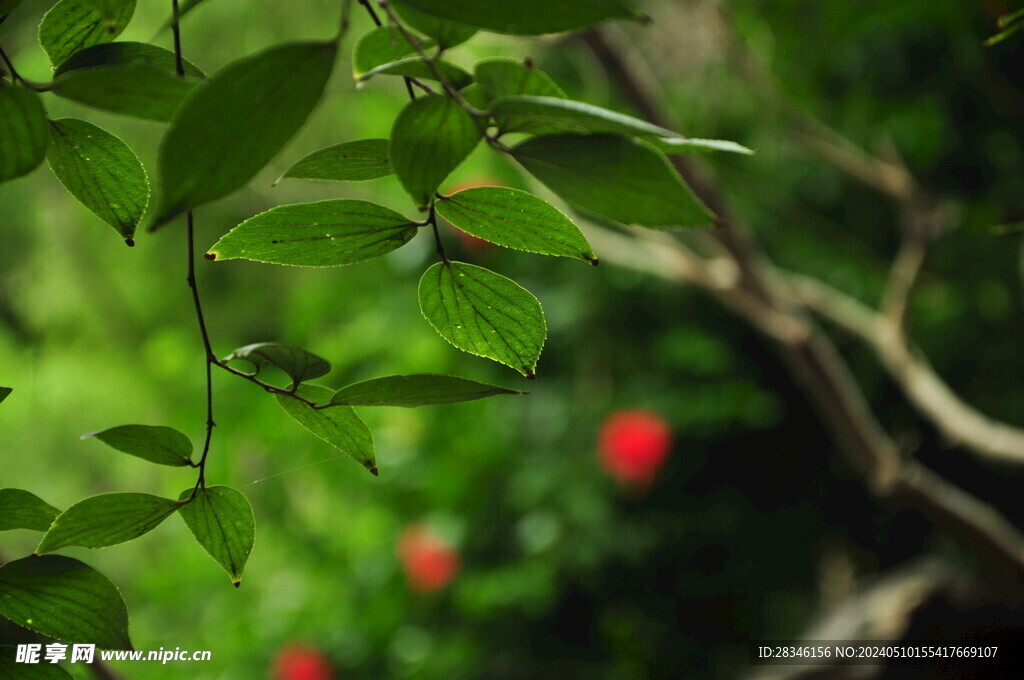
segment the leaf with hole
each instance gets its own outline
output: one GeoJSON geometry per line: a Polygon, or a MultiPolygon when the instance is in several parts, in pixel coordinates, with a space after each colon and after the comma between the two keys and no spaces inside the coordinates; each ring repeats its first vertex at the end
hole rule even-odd
{"type": "Polygon", "coordinates": [[[613,135],[552,135],[532,138],[513,148],[512,154],[526,169],[555,193],[573,205],[606,218],[629,224],[663,228],[705,226],[712,223],[714,216],[693,193],[662,153],[644,143],[613,135]]]}
{"type": "Polygon", "coordinates": [[[108,18],[91,6],[91,0],[61,0],[44,15],[39,27],[39,41],[54,67],[60,66],[64,61],[79,51],[94,45],[113,41],[125,28],[133,16],[136,4],[135,0],[120,3],[115,12],[108,18]]]}
{"type": "Polygon", "coordinates": [[[172,466],[187,466],[192,464],[191,456],[193,449],[192,443],[187,436],[175,429],[164,426],[134,425],[124,425],[101,431],[82,435],[82,439],[94,437],[118,451],[158,464],[172,466]]]}
{"type": "Polygon", "coordinates": [[[426,206],[443,180],[472,152],[482,137],[483,131],[475,119],[454,100],[443,96],[431,95],[414,100],[404,108],[393,125],[390,141],[390,155],[392,168],[412,198],[421,206],[426,206]]]}
{"type": "Polygon", "coordinates": [[[444,60],[433,60],[433,69],[421,57],[407,57],[371,69],[358,77],[359,81],[364,82],[377,75],[390,75],[415,78],[419,80],[439,80],[438,76],[457,89],[463,88],[473,82],[473,77],[466,71],[444,60]]]}
{"type": "Polygon", "coordinates": [[[403,1],[391,3],[399,15],[409,26],[424,34],[435,39],[442,48],[447,49],[462,44],[474,36],[478,32],[476,28],[455,21],[443,20],[417,9],[403,1]]]}
{"type": "Polygon", "coordinates": [[[178,509],[179,502],[152,495],[137,493],[109,493],[90,497],[71,506],[55,519],[35,550],[37,554],[47,553],[69,546],[96,548],[111,546],[137,538],[152,530],[178,509]]]}
{"type": "MultiPolygon", "coordinates": [[[[243,571],[254,543],[255,522],[251,505],[244,495],[237,490],[224,486],[212,486],[198,489],[190,502],[179,507],[178,512],[199,544],[227,572],[236,588],[240,585],[243,571]]],[[[181,493],[179,500],[185,501],[192,496],[193,489],[189,488],[181,493]]]]}
{"type": "MultiPolygon", "coordinates": [[[[415,49],[405,38],[401,31],[392,26],[381,26],[373,29],[359,38],[353,49],[353,75],[358,78],[374,68],[397,60],[415,53],[415,49]]],[[[434,47],[435,43],[431,40],[421,40],[421,44],[425,50],[434,47]]]]}
{"type": "Polygon", "coordinates": [[[248,362],[256,368],[254,375],[259,372],[264,365],[269,364],[279,369],[289,376],[295,384],[325,375],[331,371],[330,363],[318,356],[304,349],[283,343],[265,342],[252,344],[235,350],[221,361],[228,362],[241,359],[248,362]]]}
{"type": "Polygon", "coordinates": [[[0,183],[25,175],[40,165],[45,157],[49,139],[49,132],[46,116],[39,95],[21,86],[0,86],[0,183]]]}
{"type": "Polygon", "coordinates": [[[385,139],[367,139],[337,144],[317,151],[299,160],[287,170],[283,177],[290,178],[331,181],[365,181],[392,175],[388,151],[389,142],[385,139]]]}
{"type": "Polygon", "coordinates": [[[560,32],[595,24],[608,19],[626,19],[641,20],[646,17],[634,8],[619,0],[523,0],[515,2],[494,2],[489,0],[403,0],[404,4],[433,16],[500,33],[526,35],[560,32]]]}
{"type": "Polygon", "coordinates": [[[230,194],[245,184],[275,156],[303,125],[318,103],[331,73],[336,53],[336,43],[292,43],[271,48],[228,65],[192,91],[178,110],[160,146],[158,162],[162,192],[153,229],[187,210],[230,194]]]}
{"type": "Polygon", "coordinates": [[[532,378],[546,338],[546,325],[540,303],[531,293],[510,279],[478,266],[457,262],[444,262],[430,266],[419,282],[419,299],[422,314],[441,336],[456,347],[468,353],[492,359],[508,366],[532,378]]]}
{"type": "MultiPolygon", "coordinates": [[[[121,41],[95,45],[75,53],[55,69],[54,76],[58,77],[74,70],[135,64],[151,66],[171,75],[176,75],[176,58],[173,52],[152,44],[127,41],[121,41]]],[[[198,78],[205,78],[204,73],[187,60],[181,60],[186,75],[198,78]]]]}
{"type": "Polygon", "coordinates": [[[47,157],[51,171],[70,193],[98,217],[113,227],[132,245],[136,227],[141,220],[148,204],[150,192],[148,179],[141,163],[129,147],[117,137],[87,122],[69,118],[50,122],[51,137],[47,157]]]}
{"type": "MultiPolygon", "coordinates": [[[[325,409],[316,409],[294,396],[277,393],[275,397],[281,406],[293,419],[322,440],[353,458],[374,475],[378,474],[375,459],[374,447],[371,432],[350,406],[337,406],[325,409]]],[[[332,397],[333,391],[325,387],[314,385],[301,385],[297,392],[298,396],[317,404],[327,404],[332,397]]]]}
{"type": "Polygon", "coordinates": [[[26,529],[45,532],[50,526],[54,519],[60,514],[60,510],[52,506],[30,492],[19,489],[7,488],[0,490],[0,530],[26,529]]]}
{"type": "Polygon", "coordinates": [[[459,229],[471,235],[502,246],[534,253],[576,258],[596,265],[597,258],[577,225],[559,210],[529,192],[503,187],[480,187],[465,190],[436,201],[435,208],[438,214],[459,229]]]}
{"type": "Polygon", "coordinates": [[[77,560],[57,555],[34,555],[0,565],[0,614],[16,624],[60,641],[79,644],[94,644],[103,649],[130,650],[132,646],[128,632],[128,612],[118,589],[101,573],[77,560]]]}
{"type": "Polygon", "coordinates": [[[310,203],[279,206],[247,220],[230,231],[211,248],[209,255],[215,259],[244,259],[277,264],[318,267],[348,265],[384,255],[404,245],[416,235],[418,226],[400,214],[384,207],[365,201],[350,199],[334,199],[310,203]]]}
{"type": "Polygon", "coordinates": [[[379,406],[413,407],[471,401],[504,394],[521,395],[525,392],[482,383],[453,376],[430,374],[414,374],[383,377],[360,382],[345,387],[336,392],[329,404],[379,406]]]}

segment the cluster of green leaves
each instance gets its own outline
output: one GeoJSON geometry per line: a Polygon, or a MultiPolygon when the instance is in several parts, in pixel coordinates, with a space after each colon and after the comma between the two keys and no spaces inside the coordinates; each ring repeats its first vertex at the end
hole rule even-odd
{"type": "MultiPolygon", "coordinates": [[[[707,226],[714,218],[674,169],[665,154],[708,150],[747,151],[731,142],[692,139],[632,117],[569,99],[549,76],[525,62],[488,58],[467,71],[445,60],[445,55],[481,30],[524,35],[570,30],[611,18],[642,18],[621,0],[497,3],[480,0],[402,0],[380,6],[389,19],[354,42],[354,79],[403,78],[412,99],[396,116],[389,138],[347,141],[324,148],[294,163],[283,177],[348,183],[396,176],[423,217],[412,218],[371,202],[343,198],[275,207],[240,223],[208,249],[208,260],[242,259],[304,267],[340,266],[379,257],[404,246],[423,229],[433,232],[439,260],[423,272],[418,291],[421,313],[441,337],[465,352],[495,360],[532,379],[548,332],[539,299],[511,279],[482,267],[447,259],[438,230],[439,217],[472,235],[503,247],[597,264],[597,258],[575,220],[534,193],[505,187],[477,187],[446,195],[439,192],[446,179],[481,142],[514,161],[580,214],[657,229],[707,226]]],[[[51,171],[70,193],[132,244],[151,202],[147,171],[124,141],[89,122],[73,118],[49,120],[40,95],[45,92],[103,111],[169,124],[161,140],[157,165],[158,197],[149,222],[151,231],[243,187],[285,147],[314,112],[330,79],[344,30],[328,41],[286,43],[234,61],[209,77],[176,54],[154,45],[115,41],[133,16],[136,0],[59,0],[41,21],[38,38],[55,71],[51,83],[30,83],[13,71],[0,79],[0,183],[23,176],[47,160],[51,171]]],[[[108,579],[79,561],[50,553],[70,546],[105,547],[138,538],[178,513],[199,543],[238,585],[254,539],[253,511],[243,494],[226,486],[206,486],[203,473],[210,431],[198,461],[187,436],[167,426],[124,425],[89,435],[120,451],[158,465],[199,468],[199,480],[174,499],[138,493],[109,493],[85,499],[62,511],[19,488],[0,490],[0,528],[43,531],[34,555],[0,566],[0,616],[55,639],[129,648],[125,603],[108,579]]],[[[444,404],[523,392],[451,376],[424,374],[387,376],[334,389],[308,382],[329,374],[331,363],[302,348],[265,341],[208,361],[273,392],[282,409],[303,427],[377,474],[372,434],[352,407],[444,404]],[[284,373],[291,382],[277,386],[257,376],[267,365],[284,373]],[[229,364],[248,361],[251,374],[229,364]]],[[[0,17],[12,11],[18,0],[0,0],[0,17]]],[[[203,1],[184,2],[184,13],[203,1]]]]}

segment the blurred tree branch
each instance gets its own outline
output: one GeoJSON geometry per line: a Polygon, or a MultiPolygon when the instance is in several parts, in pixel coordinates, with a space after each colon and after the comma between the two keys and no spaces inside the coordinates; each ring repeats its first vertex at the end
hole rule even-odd
{"type": "MultiPolygon", "coordinates": [[[[980,556],[979,567],[1010,592],[1017,601],[1024,599],[1024,536],[996,510],[898,451],[898,447],[872,413],[847,364],[829,338],[817,329],[807,310],[838,315],[869,336],[883,363],[917,406],[955,440],[1003,460],[1024,461],[1024,432],[989,420],[961,402],[924,361],[914,356],[902,334],[902,322],[907,298],[923,262],[926,225],[935,225],[930,202],[922,197],[906,170],[891,170],[902,179],[886,181],[887,191],[904,204],[908,215],[903,251],[896,261],[890,281],[885,313],[874,312],[837,291],[817,305],[810,305],[807,295],[797,294],[799,280],[776,271],[745,228],[732,217],[720,192],[683,156],[673,156],[673,163],[697,193],[720,217],[714,233],[717,255],[707,258],[668,234],[636,230],[630,237],[601,228],[590,228],[587,235],[606,260],[678,283],[702,287],[777,342],[785,363],[852,463],[877,495],[893,504],[913,507],[980,556]]],[[[582,36],[617,89],[638,112],[656,125],[671,126],[655,97],[632,70],[618,48],[596,29],[582,36]]]]}

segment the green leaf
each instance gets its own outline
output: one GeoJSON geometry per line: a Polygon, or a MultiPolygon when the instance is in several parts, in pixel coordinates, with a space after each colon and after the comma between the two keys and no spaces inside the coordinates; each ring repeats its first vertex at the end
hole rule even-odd
{"type": "Polygon", "coordinates": [[[611,133],[634,136],[679,138],[677,133],[636,118],[584,103],[555,97],[518,95],[499,98],[492,102],[490,112],[497,120],[508,121],[516,131],[548,134],[565,133],[587,134],[594,133],[611,133]]]}
{"type": "MultiPolygon", "coordinates": [[[[354,459],[373,474],[378,475],[371,432],[351,407],[345,406],[332,407],[328,409],[316,409],[295,397],[285,394],[276,394],[276,399],[283,409],[296,421],[315,435],[354,459]]],[[[301,385],[296,394],[315,403],[324,404],[332,397],[332,390],[321,386],[311,385],[301,385]]]]}
{"type": "Polygon", "coordinates": [[[442,48],[447,49],[464,43],[476,34],[476,28],[458,22],[442,20],[415,8],[404,2],[393,2],[392,4],[405,23],[424,34],[434,38],[442,48]]]}
{"type": "Polygon", "coordinates": [[[443,180],[472,152],[482,136],[482,130],[477,121],[456,102],[445,96],[431,95],[414,100],[404,108],[394,123],[390,140],[390,156],[393,169],[408,192],[420,206],[426,206],[443,180]]]}
{"type": "Polygon", "coordinates": [[[714,216],[692,192],[662,153],[640,142],[613,135],[558,135],[531,138],[512,149],[512,154],[526,169],[555,193],[579,208],[622,223],[665,228],[702,226],[711,224],[714,216]]]}
{"type": "Polygon", "coordinates": [[[169,499],[142,493],[109,493],[90,497],[71,506],[56,518],[34,552],[41,554],[51,552],[67,546],[81,546],[91,548],[107,547],[134,539],[152,530],[178,509],[179,503],[169,499]]]}
{"type": "Polygon", "coordinates": [[[462,351],[498,361],[519,371],[528,378],[532,378],[546,337],[546,326],[540,303],[531,293],[511,280],[481,267],[458,262],[436,263],[425,272],[419,284],[419,300],[422,313],[440,335],[462,351]]]}
{"type": "Polygon", "coordinates": [[[163,68],[143,63],[132,63],[70,70],[54,79],[53,92],[59,96],[98,109],[132,117],[163,122],[170,121],[190,93],[201,80],[195,77],[179,78],[174,73],[163,68]]]}
{"type": "Polygon", "coordinates": [[[97,432],[82,435],[82,439],[94,437],[118,451],[158,464],[172,466],[184,466],[191,465],[192,444],[188,437],[177,430],[166,426],[124,425],[97,432]]]}
{"type": "Polygon", "coordinates": [[[0,680],[71,680],[72,676],[67,673],[61,666],[54,664],[41,662],[36,664],[17,663],[13,648],[11,647],[11,653],[0,657],[0,680]]]}
{"type": "MultiPolygon", "coordinates": [[[[356,80],[364,82],[377,75],[391,75],[416,78],[422,80],[439,80],[433,69],[421,58],[417,56],[401,59],[376,67],[360,75],[356,80]]],[[[442,78],[457,89],[467,86],[473,82],[473,77],[467,72],[461,68],[443,60],[434,60],[433,65],[442,78]]]]}
{"type": "MultiPolygon", "coordinates": [[[[176,58],[173,52],[151,44],[137,42],[123,41],[96,45],[77,52],[62,63],[55,71],[54,76],[57,77],[71,71],[80,69],[110,66],[122,66],[132,64],[149,65],[171,75],[176,75],[176,58]]],[[[183,67],[187,75],[201,78],[205,77],[203,72],[186,60],[183,60],[183,67]]]]}
{"type": "Polygon", "coordinates": [[[121,2],[115,14],[108,18],[91,6],[89,0],[61,0],[44,15],[39,28],[39,41],[54,67],[61,65],[64,61],[79,51],[94,45],[113,41],[125,28],[134,14],[136,1],[121,2]]]}
{"type": "Polygon", "coordinates": [[[57,555],[33,556],[0,565],[0,614],[18,625],[64,642],[83,644],[92,643],[101,648],[127,650],[133,648],[128,633],[128,613],[122,597],[113,583],[99,572],[77,560],[57,555]]]}
{"type": "MultiPolygon", "coordinates": [[[[394,27],[385,25],[373,29],[359,38],[353,49],[353,75],[358,78],[375,68],[415,53],[415,48],[406,40],[401,31],[394,27]]],[[[432,48],[436,44],[430,40],[422,40],[421,45],[426,49],[432,48]]]]}
{"type": "Polygon", "coordinates": [[[21,4],[22,0],[0,0],[0,18],[6,17],[8,15],[21,4]]]}
{"type": "MultiPolygon", "coordinates": [[[[226,486],[213,486],[197,489],[194,499],[179,508],[179,513],[199,544],[227,572],[236,588],[240,585],[243,571],[254,543],[255,522],[252,507],[244,495],[238,491],[226,486]]],[[[181,493],[179,500],[185,501],[193,494],[191,487],[181,493]]]]}
{"type": "Polygon", "coordinates": [[[482,187],[468,189],[435,201],[436,212],[453,225],[474,236],[505,247],[536,253],[575,258],[597,265],[597,258],[577,225],[565,215],[543,200],[525,191],[500,187],[482,187]]]}
{"type": "Polygon", "coordinates": [[[477,62],[474,67],[474,78],[486,91],[489,102],[502,97],[525,95],[542,97],[565,98],[565,94],[561,89],[547,74],[520,61],[507,58],[494,58],[477,62]]]}
{"type": "Polygon", "coordinates": [[[304,124],[319,101],[331,73],[336,53],[336,43],[293,43],[272,48],[230,64],[194,90],[179,109],[160,146],[159,159],[162,193],[154,228],[187,210],[229,194],[242,186],[270,161],[304,124]]]}
{"type": "Polygon", "coordinates": [[[0,404],[12,393],[13,389],[5,387],[0,387],[0,404]]]}
{"type": "Polygon", "coordinates": [[[83,0],[83,3],[100,13],[105,19],[115,19],[124,10],[127,5],[135,5],[134,0],[83,0]]]}
{"type": "Polygon", "coordinates": [[[70,193],[101,219],[115,228],[131,246],[134,242],[132,237],[145,212],[150,193],[148,179],[141,163],[129,147],[117,137],[87,122],[69,118],[50,122],[51,138],[47,158],[52,172],[70,193]]]}
{"type": "Polygon", "coordinates": [[[500,33],[526,35],[560,32],[598,23],[607,19],[643,19],[644,15],[623,2],[616,0],[559,0],[555,3],[548,0],[519,0],[515,2],[496,2],[489,0],[404,0],[405,4],[433,16],[458,22],[500,33]]]}
{"type": "Polygon", "coordinates": [[[412,407],[470,401],[503,394],[520,395],[524,392],[478,382],[453,376],[429,374],[415,374],[383,377],[352,384],[336,392],[329,403],[353,406],[359,405],[412,407]]]}
{"type": "Polygon", "coordinates": [[[317,151],[303,158],[290,167],[282,177],[291,178],[333,181],[365,181],[392,175],[388,151],[389,142],[385,139],[366,139],[334,145],[317,151]]]}
{"type": "Polygon", "coordinates": [[[692,138],[656,138],[647,141],[667,154],[678,154],[712,152],[717,151],[749,155],[754,153],[751,149],[732,141],[724,140],[692,138]]]}
{"type": "Polygon", "coordinates": [[[27,529],[45,532],[56,517],[60,514],[60,510],[50,505],[30,492],[18,489],[8,488],[0,490],[0,530],[27,529]]]}
{"type": "Polygon", "coordinates": [[[370,202],[347,199],[335,199],[311,203],[280,206],[246,220],[222,237],[211,249],[209,254],[216,259],[233,259],[240,258],[270,263],[301,266],[335,266],[351,264],[383,255],[404,245],[416,235],[418,226],[400,214],[370,202]]]}
{"type": "Polygon", "coordinates": [[[0,84],[0,182],[20,177],[35,169],[44,159],[49,139],[49,134],[46,116],[39,95],[20,86],[7,86],[0,84]]]}
{"type": "Polygon", "coordinates": [[[331,371],[330,363],[318,356],[301,348],[283,343],[266,342],[251,344],[235,350],[222,360],[226,362],[240,359],[254,365],[257,374],[266,363],[279,369],[289,376],[295,384],[325,375],[331,371]]]}

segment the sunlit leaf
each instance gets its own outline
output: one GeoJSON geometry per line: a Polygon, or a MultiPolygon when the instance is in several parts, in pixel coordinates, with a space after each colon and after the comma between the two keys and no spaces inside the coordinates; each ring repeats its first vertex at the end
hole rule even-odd
{"type": "MultiPolygon", "coordinates": [[[[371,432],[350,406],[337,406],[325,409],[316,409],[296,397],[285,394],[276,394],[276,399],[283,409],[300,424],[321,439],[354,459],[373,474],[378,475],[371,432]]],[[[300,385],[296,395],[318,404],[327,404],[333,395],[332,390],[321,386],[311,385],[300,385]]]]}
{"type": "Polygon", "coordinates": [[[410,407],[470,401],[503,394],[526,394],[520,391],[486,384],[453,376],[429,374],[414,374],[383,377],[352,384],[336,392],[331,399],[330,404],[410,407]]]}
{"type": "MultiPolygon", "coordinates": [[[[244,495],[236,490],[223,485],[197,489],[191,501],[179,507],[179,513],[197,541],[210,556],[226,571],[236,587],[240,584],[245,565],[254,544],[255,524],[252,507],[244,495]]],[[[184,501],[191,497],[193,492],[191,488],[181,492],[179,500],[184,501]]]]}
{"type": "Polygon", "coordinates": [[[392,175],[388,151],[389,142],[385,139],[366,139],[339,144],[321,149],[301,159],[287,170],[283,177],[290,178],[335,181],[364,181],[392,175]]]}
{"type": "Polygon", "coordinates": [[[50,505],[32,493],[19,489],[8,488],[0,490],[0,530],[25,529],[45,532],[56,517],[60,514],[60,510],[50,505]]]}
{"type": "Polygon", "coordinates": [[[94,437],[116,450],[154,463],[171,466],[185,466],[191,464],[192,444],[188,437],[175,429],[164,426],[134,425],[124,425],[97,432],[82,435],[82,439],[94,437]]]}
{"type": "Polygon", "coordinates": [[[118,589],[101,573],[77,560],[57,555],[33,556],[0,565],[0,614],[18,625],[64,642],[80,644],[96,644],[99,648],[128,650],[132,648],[128,633],[128,612],[118,589]]]}
{"type": "Polygon", "coordinates": [[[226,362],[239,359],[251,363],[258,371],[267,363],[279,369],[289,376],[295,384],[325,375],[331,371],[331,364],[313,353],[298,347],[282,343],[265,342],[252,344],[235,350],[222,360],[226,362]]]}
{"type": "Polygon", "coordinates": [[[418,226],[400,214],[371,202],[348,199],[335,199],[320,202],[280,206],[246,220],[220,239],[210,250],[210,256],[216,259],[246,259],[270,263],[301,266],[334,266],[351,264],[383,255],[404,245],[416,235],[418,226]]]}
{"type": "MultiPolygon", "coordinates": [[[[356,78],[377,67],[397,60],[415,53],[415,48],[406,40],[401,31],[394,27],[385,25],[373,29],[359,38],[356,42],[353,51],[353,73],[356,78]]],[[[434,47],[434,41],[425,39],[420,42],[424,49],[434,47]]]]}
{"type": "Polygon", "coordinates": [[[42,539],[35,552],[39,554],[51,552],[67,546],[77,546],[96,548],[114,545],[134,539],[154,529],[179,507],[176,501],[147,494],[135,493],[108,493],[88,498],[71,506],[55,519],[42,539]]]}

